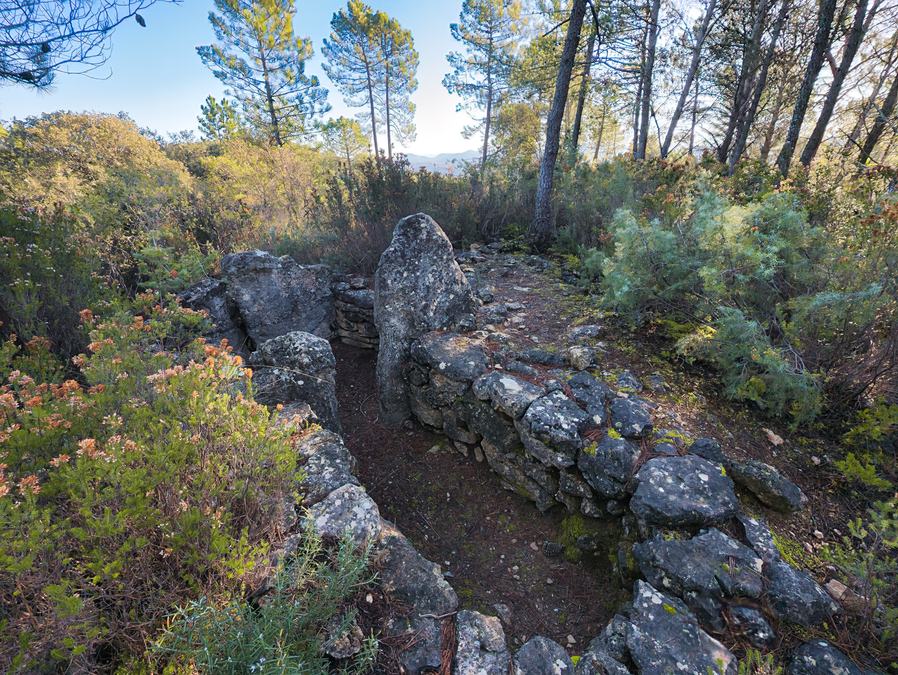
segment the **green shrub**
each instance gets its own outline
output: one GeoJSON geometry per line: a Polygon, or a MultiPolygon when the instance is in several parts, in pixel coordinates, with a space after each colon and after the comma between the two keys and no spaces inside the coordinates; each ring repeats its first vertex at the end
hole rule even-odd
{"type": "Polygon", "coordinates": [[[842,542],[825,550],[827,560],[839,570],[842,578],[856,595],[856,607],[850,618],[852,624],[847,634],[851,637],[854,648],[871,655],[891,669],[898,668],[898,498],[894,497],[888,501],[877,503],[869,512],[865,523],[860,517],[849,523],[849,536],[843,537],[842,542]]]}
{"type": "Polygon", "coordinates": [[[859,412],[856,422],[843,436],[842,440],[845,447],[849,449],[845,457],[835,462],[840,471],[851,480],[873,490],[888,490],[893,486],[896,475],[896,452],[898,448],[898,405],[881,401],[859,412]],[[880,472],[886,473],[886,477],[881,477],[880,472]]]}
{"type": "Polygon", "coordinates": [[[681,339],[677,344],[677,351],[688,359],[699,359],[713,364],[720,372],[724,382],[726,395],[734,399],[750,401],[774,415],[789,415],[794,427],[810,421],[819,413],[822,402],[817,378],[804,369],[796,354],[790,355],[773,347],[758,322],[749,319],[738,309],[722,307],[718,310],[719,317],[708,327],[701,328],[691,335],[681,339]]]}
{"type": "Polygon", "coordinates": [[[291,440],[297,429],[277,424],[266,408],[241,392],[251,385],[238,357],[194,339],[205,323],[202,316],[149,293],[137,297],[133,311],[121,311],[99,321],[88,309],[81,314],[90,335],[89,354],[74,358],[88,384],[63,379],[46,365],[51,360],[46,341],[20,352],[11,338],[0,351],[3,380],[0,389],[0,614],[3,618],[0,661],[11,672],[54,668],[94,671],[114,666],[125,655],[142,652],[144,640],[153,633],[174,604],[199,595],[233,592],[265,571],[269,542],[277,542],[296,480],[296,459],[291,440]],[[26,372],[27,364],[43,364],[26,372]]]}
{"type": "MultiPolygon", "coordinates": [[[[345,537],[334,551],[326,551],[315,531],[309,528],[303,533],[301,547],[274,576],[271,591],[255,606],[240,599],[217,605],[204,597],[179,608],[152,650],[170,663],[189,665],[202,673],[303,673],[324,675],[332,671],[330,662],[324,651],[328,642],[344,636],[356,626],[356,612],[351,602],[360,589],[373,579],[367,569],[367,551],[357,551],[351,538],[345,537]]],[[[365,673],[373,666],[378,644],[372,635],[361,643],[361,651],[342,666],[342,673],[365,673]]]]}

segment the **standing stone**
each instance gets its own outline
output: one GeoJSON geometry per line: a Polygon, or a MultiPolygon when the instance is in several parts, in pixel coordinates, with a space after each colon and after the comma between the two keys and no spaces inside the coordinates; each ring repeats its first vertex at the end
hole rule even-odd
{"type": "Polygon", "coordinates": [[[424,334],[437,329],[473,327],[475,302],[468,282],[455,260],[451,243],[437,223],[426,214],[420,213],[402,219],[395,228],[391,244],[381,256],[376,273],[374,306],[375,322],[380,338],[377,365],[378,392],[382,421],[396,426],[410,416],[407,386],[403,374],[411,343],[424,334]]]}
{"type": "Polygon", "coordinates": [[[264,251],[255,250],[226,255],[222,261],[222,275],[227,284],[228,296],[236,307],[249,337],[257,347],[264,341],[294,331],[302,331],[326,338],[330,337],[333,317],[332,271],[324,265],[300,265],[288,256],[276,257],[264,251]]]}
{"type": "Polygon", "coordinates": [[[497,617],[486,616],[474,611],[462,610],[457,614],[457,635],[458,645],[454,661],[456,675],[508,675],[510,663],[510,656],[506,646],[505,636],[500,621],[497,617]]]}
{"type": "Polygon", "coordinates": [[[260,402],[269,405],[300,400],[307,402],[323,427],[339,433],[341,431],[338,415],[335,388],[336,361],[328,341],[305,332],[295,331],[264,342],[251,356],[249,362],[254,368],[253,382],[255,398],[260,402]]]}
{"type": "Polygon", "coordinates": [[[219,279],[205,278],[182,292],[178,295],[178,299],[183,306],[198,311],[205,311],[213,326],[205,336],[211,343],[217,344],[223,339],[227,339],[229,344],[239,353],[243,352],[247,337],[245,333],[235,320],[236,309],[228,297],[226,284],[219,279]]]}

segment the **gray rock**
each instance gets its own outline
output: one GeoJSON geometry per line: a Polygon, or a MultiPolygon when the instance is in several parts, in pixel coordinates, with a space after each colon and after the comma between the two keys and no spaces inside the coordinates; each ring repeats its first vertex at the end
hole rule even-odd
{"type": "Polygon", "coordinates": [[[814,640],[805,643],[798,647],[793,653],[786,668],[786,675],[864,675],[866,671],[861,670],[842,652],[826,640],[814,640]]]}
{"type": "Polygon", "coordinates": [[[640,399],[617,397],[612,400],[610,409],[612,426],[623,436],[629,438],[642,438],[651,434],[652,428],[652,422],[651,415],[646,405],[640,399]]]}
{"type": "Polygon", "coordinates": [[[398,659],[403,670],[399,672],[419,675],[438,672],[442,661],[442,637],[441,633],[442,621],[414,614],[410,616],[393,616],[387,622],[384,632],[385,636],[400,645],[408,645],[398,653],[398,659]]]}
{"type": "Polygon", "coordinates": [[[630,509],[639,518],[650,525],[678,527],[701,526],[722,522],[734,516],[738,507],[732,481],[724,474],[723,467],[696,456],[689,455],[676,457],[659,457],[649,460],[636,474],[637,487],[630,503],[630,509]]]}
{"type": "Polygon", "coordinates": [[[438,373],[450,379],[461,382],[470,382],[486,371],[488,360],[484,349],[469,338],[453,333],[431,332],[414,341],[411,346],[411,357],[419,363],[429,367],[438,373]]]}
{"type": "Polygon", "coordinates": [[[572,367],[580,371],[583,371],[596,365],[596,358],[597,354],[595,349],[590,347],[577,345],[567,349],[567,357],[572,367]]]}
{"type": "Polygon", "coordinates": [[[601,326],[593,324],[574,327],[568,331],[568,338],[571,343],[581,343],[588,342],[600,336],[603,330],[601,326]]]}
{"type": "Polygon", "coordinates": [[[745,637],[754,647],[765,650],[769,650],[773,648],[776,642],[776,634],[763,614],[757,608],[737,605],[729,608],[730,624],[734,632],[745,637]]]}
{"type": "Polygon", "coordinates": [[[467,610],[461,610],[456,617],[457,647],[454,663],[454,672],[458,675],[507,675],[510,663],[510,655],[507,648],[503,629],[500,620],[496,617],[491,617],[467,610]]]}
{"type": "Polygon", "coordinates": [[[628,370],[624,370],[617,378],[617,385],[621,390],[629,392],[639,392],[643,390],[643,385],[639,379],[632,373],[628,370]]]}
{"type": "Polygon", "coordinates": [[[530,348],[522,351],[519,355],[519,360],[540,365],[558,367],[566,365],[566,359],[564,355],[560,353],[546,350],[541,348],[530,348]]]}
{"type": "Polygon", "coordinates": [[[711,529],[687,540],[667,540],[659,535],[633,547],[633,554],[645,579],[652,585],[680,597],[704,622],[716,629],[723,628],[721,599],[725,597],[759,598],[763,592],[762,562],[753,551],[716,529],[711,529]]]}
{"type": "Polygon", "coordinates": [[[332,271],[324,265],[300,265],[288,256],[278,257],[262,251],[254,250],[227,255],[221,260],[222,275],[227,284],[228,296],[237,308],[244,327],[253,344],[257,346],[269,339],[294,331],[303,331],[322,337],[330,337],[333,317],[332,271]]]}
{"type": "Polygon", "coordinates": [[[534,401],[520,420],[515,423],[524,445],[528,452],[543,463],[561,468],[571,466],[575,463],[577,451],[582,447],[582,440],[579,434],[588,424],[589,419],[586,413],[560,391],[553,391],[534,401]]]}
{"type": "Polygon", "coordinates": [[[568,382],[574,400],[585,408],[590,417],[590,423],[598,427],[603,425],[607,422],[606,404],[613,396],[609,386],[587,373],[581,372],[573,376],[568,382]]]}
{"type": "Polygon", "coordinates": [[[550,639],[540,636],[535,636],[528,641],[515,653],[513,674],[518,675],[573,675],[574,671],[573,663],[563,647],[550,639]]]}
{"type": "Polygon", "coordinates": [[[254,369],[253,385],[256,399],[265,404],[283,403],[300,400],[308,403],[323,426],[336,432],[340,431],[335,388],[336,362],[329,343],[321,338],[306,332],[294,331],[263,342],[248,360],[254,369]]]}
{"type": "Polygon", "coordinates": [[[577,465],[587,482],[603,497],[611,499],[622,498],[626,493],[627,485],[633,476],[641,453],[639,448],[625,439],[618,439],[607,436],[600,442],[585,448],[578,454],[577,465]]]}
{"type": "Polygon", "coordinates": [[[727,460],[720,445],[716,440],[709,438],[698,438],[688,448],[689,453],[703,458],[710,461],[726,465],[727,460]]]}
{"type": "Polygon", "coordinates": [[[330,540],[336,540],[347,534],[355,544],[362,546],[375,539],[381,531],[381,520],[378,507],[362,487],[350,484],[338,488],[308,510],[308,521],[321,537],[330,540]]]}
{"type": "Polygon", "coordinates": [[[455,611],[458,606],[458,600],[454,591],[445,579],[439,566],[425,559],[402,534],[390,526],[384,526],[382,535],[377,544],[373,557],[381,587],[390,597],[413,609],[415,613],[441,616],[455,611]]]}
{"type": "Polygon", "coordinates": [[[814,581],[808,573],[794,568],[780,559],[766,566],[765,571],[767,578],[767,597],[770,608],[780,619],[807,627],[816,626],[837,612],[839,608],[824,589],[814,581]]]}
{"type": "Polygon", "coordinates": [[[744,535],[744,539],[765,563],[770,563],[780,560],[780,553],[774,541],[772,533],[766,523],[763,519],[756,519],[741,513],[737,515],[737,519],[742,526],[744,535]]]}
{"type": "Polygon", "coordinates": [[[219,344],[223,338],[239,353],[244,353],[247,341],[247,335],[235,320],[237,309],[227,295],[227,285],[221,280],[210,278],[206,278],[178,294],[178,301],[185,307],[198,311],[205,311],[212,324],[212,329],[206,334],[206,338],[213,344],[219,344]]]}
{"type": "Polygon", "coordinates": [[[475,303],[469,284],[454,259],[451,244],[443,231],[429,216],[419,213],[403,219],[396,226],[391,244],[381,256],[375,277],[375,321],[380,338],[377,365],[378,389],[382,420],[388,424],[397,425],[409,417],[410,411],[406,384],[403,373],[411,344],[415,339],[433,330],[450,328],[472,320],[475,303]]]}
{"type": "Polygon", "coordinates": [[[583,654],[575,666],[575,675],[631,675],[630,671],[622,664],[600,649],[593,649],[592,646],[583,654]]]}
{"type": "Polygon", "coordinates": [[[302,466],[305,476],[302,483],[303,503],[307,507],[315,505],[339,487],[349,484],[358,485],[358,481],[353,474],[355,463],[354,459],[340,438],[332,432],[323,430],[310,434],[301,440],[297,446],[297,452],[304,461],[302,466]]]}
{"type": "Polygon", "coordinates": [[[512,360],[506,364],[506,370],[509,372],[521,374],[530,377],[536,377],[540,374],[537,369],[518,360],[512,360]]]}
{"type": "Polygon", "coordinates": [[[480,401],[474,400],[469,395],[455,402],[452,409],[456,415],[464,421],[470,430],[480,435],[504,453],[521,449],[521,442],[511,418],[494,410],[490,404],[480,401]]]}
{"type": "Polygon", "coordinates": [[[498,371],[492,371],[474,380],[473,385],[473,391],[480,400],[489,400],[497,410],[502,411],[513,419],[517,419],[521,417],[532,403],[544,393],[541,387],[526,381],[498,371]]]}
{"type": "Polygon", "coordinates": [[[728,471],[735,482],[751,492],[764,504],[778,511],[787,513],[801,510],[807,504],[807,498],[797,485],[785,477],[775,468],[765,463],[755,460],[751,460],[744,462],[729,462],[728,471]]]}
{"type": "Polygon", "coordinates": [[[661,593],[646,582],[637,581],[631,607],[628,612],[629,624],[626,633],[626,644],[629,655],[636,667],[636,672],[643,674],[680,673],[695,675],[705,675],[710,672],[725,675],[735,675],[737,668],[736,659],[728,649],[701,629],[695,617],[679,599],[661,593]]]}

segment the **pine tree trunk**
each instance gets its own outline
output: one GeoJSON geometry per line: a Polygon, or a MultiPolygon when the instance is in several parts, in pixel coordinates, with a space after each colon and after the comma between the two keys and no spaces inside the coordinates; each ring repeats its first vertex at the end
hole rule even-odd
{"type": "Polygon", "coordinates": [[[701,27],[694,46],[690,63],[682,89],[668,127],[661,149],[661,157],[666,158],[669,153],[676,127],[682,114],[692,89],[692,82],[695,77],[699,67],[702,47],[707,36],[716,6],[717,0],[710,0],[703,17],[701,27]]]}
{"type": "Polygon", "coordinates": [[[700,83],[700,79],[696,76],[693,98],[693,103],[691,115],[691,121],[689,137],[688,155],[693,157],[695,142],[695,131],[697,126],[698,112],[698,106],[700,83]]]}
{"type": "Polygon", "coordinates": [[[267,61],[261,43],[258,46],[264,83],[266,99],[266,105],[270,120],[271,130],[271,138],[278,147],[283,146],[281,135],[279,122],[274,105],[274,99],[269,76],[267,61]]]}
{"type": "Polygon", "coordinates": [[[648,23],[644,28],[640,44],[640,74],[635,99],[633,120],[632,154],[636,159],[638,148],[640,123],[641,105],[645,75],[646,44],[648,28],[648,23]]]}
{"type": "Polygon", "coordinates": [[[559,149],[561,126],[566,104],[573,67],[586,7],[586,0],[573,0],[566,36],[558,71],[552,103],[547,120],[545,147],[540,167],[536,196],[534,220],[531,224],[528,239],[536,250],[545,251],[554,239],[554,228],[551,203],[555,166],[559,149]]]}
{"type": "Polygon", "coordinates": [[[888,72],[895,62],[896,47],[898,47],[898,30],[893,35],[888,55],[885,60],[885,64],[870,95],[866,98],[859,113],[855,124],[845,143],[844,148],[845,153],[852,152],[855,147],[860,147],[858,141],[861,133],[865,128],[867,117],[872,109],[875,105],[883,86],[884,86],[888,76],[888,72]]]}
{"type": "Polygon", "coordinates": [[[755,84],[751,102],[749,108],[740,118],[736,126],[734,142],[728,160],[728,174],[732,174],[745,149],[750,131],[755,119],[760,102],[766,86],[770,66],[773,60],[781,31],[786,19],[790,5],[790,0],[783,0],[780,8],[771,35],[769,44],[762,62],[759,76],[755,84]]]}
{"type": "Polygon", "coordinates": [[[579,137],[581,132],[582,118],[589,86],[592,60],[596,37],[595,30],[592,30],[588,39],[586,54],[586,60],[584,64],[580,90],[578,94],[577,106],[571,133],[570,142],[570,155],[572,163],[576,162],[579,144],[579,137]]]}
{"type": "Polygon", "coordinates": [[[653,74],[657,40],[659,29],[658,22],[660,6],[660,0],[653,0],[650,20],[645,65],[643,76],[644,81],[642,89],[641,114],[639,133],[639,138],[636,159],[645,159],[648,139],[651,104],[653,74]]]}
{"type": "Polygon", "coordinates": [[[593,163],[596,164],[598,160],[599,153],[602,142],[607,107],[603,100],[602,111],[596,141],[593,157],[593,163]]]}
{"type": "Polygon", "coordinates": [[[830,41],[831,30],[836,8],[836,0],[821,0],[814,44],[811,56],[806,68],[793,111],[785,141],[776,162],[780,174],[784,177],[788,175],[792,159],[816,79],[822,66],[830,41]]]}
{"type": "Polygon", "coordinates": [[[370,65],[366,57],[364,59],[365,69],[370,113],[373,145],[374,149],[375,159],[378,164],[380,163],[380,158],[378,144],[376,125],[376,118],[373,93],[373,84],[371,74],[370,65]]]}
{"type": "Polygon", "coordinates": [[[491,127],[491,122],[493,99],[492,61],[493,53],[493,37],[491,32],[489,40],[489,50],[487,60],[487,70],[486,74],[487,84],[487,102],[484,125],[484,136],[480,168],[480,174],[482,178],[484,174],[488,157],[489,140],[491,127]]]}
{"type": "Polygon", "coordinates": [[[879,110],[875,121],[865,141],[860,153],[859,162],[862,166],[866,164],[895,110],[898,99],[898,74],[896,74],[894,79],[883,103],[879,110]]]}
{"type": "MultiPolygon", "coordinates": [[[[854,19],[851,30],[847,38],[841,60],[829,88],[825,101],[813,130],[801,154],[800,161],[806,167],[810,165],[818,150],[836,105],[843,84],[858,50],[867,26],[867,0],[858,0],[854,19]]],[[[876,13],[875,5],[870,15],[876,13]]]]}

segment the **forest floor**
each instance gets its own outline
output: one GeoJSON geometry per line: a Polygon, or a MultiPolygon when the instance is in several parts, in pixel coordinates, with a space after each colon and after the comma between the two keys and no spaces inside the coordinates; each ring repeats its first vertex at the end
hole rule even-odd
{"type": "MultiPolygon", "coordinates": [[[[543,542],[559,542],[567,513],[560,507],[541,515],[530,501],[504,489],[486,464],[461,456],[444,437],[419,428],[389,429],[379,422],[375,378],[375,354],[334,342],[337,365],[337,393],[345,441],[359,463],[358,476],[378,504],[384,517],[396,523],[426,557],[440,564],[465,607],[497,615],[496,603],[510,609],[506,632],[512,647],[537,634],[549,636],[576,653],[581,652],[628,596],[611,567],[616,544],[589,559],[576,562],[543,553],[543,542]]],[[[690,438],[715,437],[729,455],[738,459],[756,458],[775,466],[803,489],[810,502],[802,512],[785,516],[766,508],[745,491],[739,492],[744,509],[767,519],[787,559],[823,577],[827,567],[821,549],[848,534],[847,522],[858,515],[860,507],[842,488],[838,472],[830,464],[833,441],[793,435],[747,406],[724,400],[720,383],[713,375],[670,358],[670,341],[651,332],[633,332],[599,310],[598,298],[560,280],[560,268],[526,265],[527,257],[489,256],[486,262],[473,265],[478,285],[491,288],[497,303],[519,303],[524,307],[495,328],[508,335],[511,349],[567,347],[567,333],[575,325],[599,324],[604,331],[594,344],[601,349],[598,370],[610,384],[626,369],[644,383],[654,380],[662,383],[639,393],[654,405],[655,428],[678,429],[690,438]]]]}

